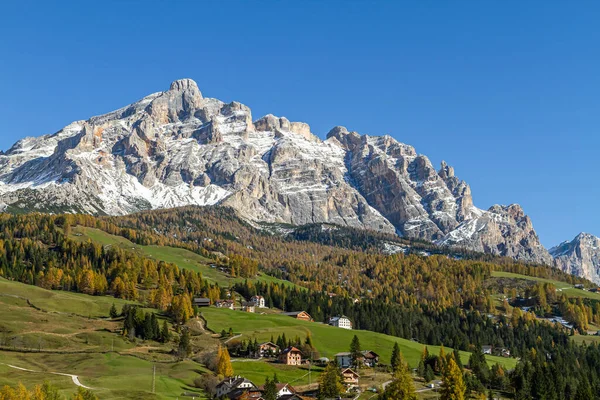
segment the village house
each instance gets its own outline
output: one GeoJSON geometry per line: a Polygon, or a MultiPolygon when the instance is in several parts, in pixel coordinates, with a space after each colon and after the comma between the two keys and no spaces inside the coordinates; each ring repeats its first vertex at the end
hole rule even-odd
{"type": "MultiPolygon", "coordinates": [[[[288,398],[294,395],[295,395],[296,391],[295,390],[290,384],[286,383],[277,383],[276,386],[277,389],[276,396],[278,399],[283,398],[287,399],[288,398]]],[[[264,385],[259,388],[264,392],[264,385]]]]}
{"type": "Polygon", "coordinates": [[[352,364],[352,360],[351,353],[347,352],[340,352],[335,355],[336,362],[339,368],[347,368],[351,366],[352,364]]]}
{"type": "Polygon", "coordinates": [[[228,399],[233,400],[263,400],[262,391],[258,389],[236,389],[226,395],[228,399]]]}
{"type": "Polygon", "coordinates": [[[278,398],[278,400],[313,400],[316,398],[312,397],[302,396],[296,393],[288,395],[284,395],[278,398]]]}
{"type": "Polygon", "coordinates": [[[227,308],[233,310],[234,308],[234,301],[232,300],[218,300],[215,302],[215,306],[218,308],[227,308]]]}
{"type": "Polygon", "coordinates": [[[348,317],[341,315],[343,316],[339,316],[331,317],[329,320],[328,324],[335,327],[352,330],[352,323],[348,317]]]}
{"type": "Polygon", "coordinates": [[[263,296],[259,296],[258,295],[251,297],[250,301],[255,303],[256,307],[261,308],[265,308],[265,300],[263,296]]]}
{"type": "Polygon", "coordinates": [[[241,390],[248,391],[252,389],[257,389],[256,385],[252,382],[240,376],[234,376],[226,379],[222,381],[216,386],[215,391],[216,397],[219,398],[227,395],[232,392],[237,390],[241,390]]]}
{"type": "Polygon", "coordinates": [[[341,371],[344,385],[349,389],[353,388],[358,387],[359,381],[359,374],[349,368],[347,368],[341,371]]]}
{"type": "Polygon", "coordinates": [[[210,299],[206,298],[194,298],[193,301],[193,305],[199,307],[209,307],[210,305],[210,299]]]}
{"type": "Polygon", "coordinates": [[[493,350],[493,347],[490,345],[484,345],[483,347],[482,345],[482,350],[483,354],[487,354],[491,355],[493,350]]]}
{"type": "Polygon", "coordinates": [[[296,311],[292,312],[285,312],[281,314],[284,315],[289,316],[291,317],[300,320],[309,321],[313,321],[312,317],[306,312],[304,311],[296,311]]]}
{"type": "Polygon", "coordinates": [[[301,351],[294,347],[288,347],[281,352],[278,357],[278,362],[288,365],[293,365],[297,366],[301,365],[302,360],[301,357],[301,351]]]}
{"type": "Polygon", "coordinates": [[[260,357],[272,357],[278,354],[279,350],[279,346],[271,342],[265,342],[260,344],[259,343],[257,354],[260,357]]]}
{"type": "Polygon", "coordinates": [[[369,350],[364,350],[366,351],[362,351],[363,359],[363,363],[365,366],[372,367],[376,367],[379,362],[379,355],[373,351],[369,350]]]}
{"type": "Polygon", "coordinates": [[[242,305],[242,310],[246,312],[254,313],[255,311],[255,303],[253,302],[244,302],[242,305]]]}

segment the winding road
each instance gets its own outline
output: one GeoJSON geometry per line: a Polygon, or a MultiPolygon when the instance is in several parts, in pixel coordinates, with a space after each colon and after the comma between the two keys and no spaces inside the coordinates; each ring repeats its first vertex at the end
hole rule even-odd
{"type": "MultiPolygon", "coordinates": [[[[93,390],[92,388],[84,385],[79,381],[79,377],[76,375],[63,373],[53,372],[46,372],[49,374],[64,376],[70,377],[75,385],[86,389],[93,390]]],[[[22,371],[36,373],[47,373],[42,371],[37,371],[20,367],[8,364],[1,363],[3,364],[1,365],[5,365],[11,368],[22,371]]]]}

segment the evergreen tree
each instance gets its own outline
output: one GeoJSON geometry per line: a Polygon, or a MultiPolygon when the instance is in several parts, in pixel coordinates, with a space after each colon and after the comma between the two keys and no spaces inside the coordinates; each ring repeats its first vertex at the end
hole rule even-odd
{"type": "Polygon", "coordinates": [[[279,379],[276,372],[275,372],[273,376],[273,377],[272,381],[276,384],[280,383],[279,379]]]}
{"type": "Polygon", "coordinates": [[[397,342],[395,342],[393,348],[391,359],[391,362],[392,372],[396,371],[400,366],[401,364],[401,358],[399,346],[397,342]]]}
{"type": "Polygon", "coordinates": [[[461,372],[453,357],[452,357],[444,368],[442,377],[441,400],[464,400],[465,398],[466,386],[461,372]]]}
{"type": "Polygon", "coordinates": [[[110,318],[114,319],[115,318],[118,316],[118,312],[114,303],[113,303],[110,309],[109,314],[110,318]]]}
{"type": "Polygon", "coordinates": [[[355,334],[350,345],[350,352],[352,363],[357,370],[359,368],[360,360],[362,356],[360,342],[357,336],[355,334]]]}
{"type": "Polygon", "coordinates": [[[168,326],[166,319],[163,323],[162,328],[160,334],[160,340],[162,343],[166,343],[170,341],[170,334],[168,326]]]}
{"type": "Polygon", "coordinates": [[[319,398],[337,398],[343,390],[342,378],[340,372],[336,363],[331,361],[326,367],[322,373],[319,379],[319,398]]]}
{"type": "Polygon", "coordinates": [[[394,371],[393,376],[393,380],[386,388],[382,397],[383,400],[395,400],[399,399],[408,400],[416,400],[417,398],[411,374],[408,365],[404,360],[402,355],[400,352],[399,359],[399,366],[394,371]]]}
{"type": "Polygon", "coordinates": [[[426,383],[431,381],[435,379],[435,375],[431,365],[428,364],[425,369],[424,380],[426,383]]]}
{"type": "Polygon", "coordinates": [[[417,375],[422,378],[426,377],[425,376],[426,367],[423,360],[420,360],[417,369],[417,375]]]}
{"type": "Polygon", "coordinates": [[[178,347],[178,355],[182,358],[184,358],[188,356],[191,352],[191,345],[189,329],[184,328],[180,337],[180,339],[178,347]]]}
{"type": "Polygon", "coordinates": [[[264,386],[263,394],[262,396],[264,400],[276,400],[277,398],[277,389],[276,382],[275,382],[267,377],[264,386]]]}

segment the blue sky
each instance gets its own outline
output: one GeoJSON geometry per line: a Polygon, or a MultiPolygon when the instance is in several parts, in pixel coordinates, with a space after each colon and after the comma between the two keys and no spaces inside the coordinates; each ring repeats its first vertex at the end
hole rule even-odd
{"type": "Polygon", "coordinates": [[[520,203],[531,217],[544,245],[550,246],[584,231],[600,235],[598,160],[600,115],[600,3],[592,2],[533,1],[529,2],[339,1],[124,1],[90,2],[3,2],[0,6],[0,149],[6,149],[19,138],[55,132],[73,120],[83,119],[121,107],[149,93],[167,89],[172,80],[184,77],[194,78],[205,96],[239,101],[251,107],[255,118],[271,113],[306,122],[322,137],[335,125],[374,135],[388,133],[429,156],[437,167],[442,159],[455,167],[456,174],[471,185],[475,204],[485,209],[494,204],[520,203]]]}

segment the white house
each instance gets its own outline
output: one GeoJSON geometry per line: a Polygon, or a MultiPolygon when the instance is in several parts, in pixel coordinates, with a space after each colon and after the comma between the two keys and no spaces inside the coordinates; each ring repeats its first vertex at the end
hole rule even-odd
{"type": "Polygon", "coordinates": [[[238,376],[228,378],[219,383],[216,387],[216,397],[219,398],[226,395],[235,390],[240,389],[245,389],[245,390],[257,388],[254,383],[245,378],[238,376]]]}
{"type": "MultiPolygon", "coordinates": [[[[284,397],[289,397],[295,394],[296,393],[295,389],[289,384],[287,383],[277,383],[276,385],[276,389],[277,391],[276,396],[278,399],[284,397]]],[[[264,391],[264,385],[259,388],[264,391]]]]}
{"type": "Polygon", "coordinates": [[[251,297],[250,301],[255,303],[255,305],[259,308],[265,308],[265,300],[263,296],[256,295],[256,296],[251,297]]]}
{"type": "Polygon", "coordinates": [[[329,320],[328,324],[335,327],[352,330],[352,323],[348,317],[342,315],[342,316],[331,317],[329,320]]]}

